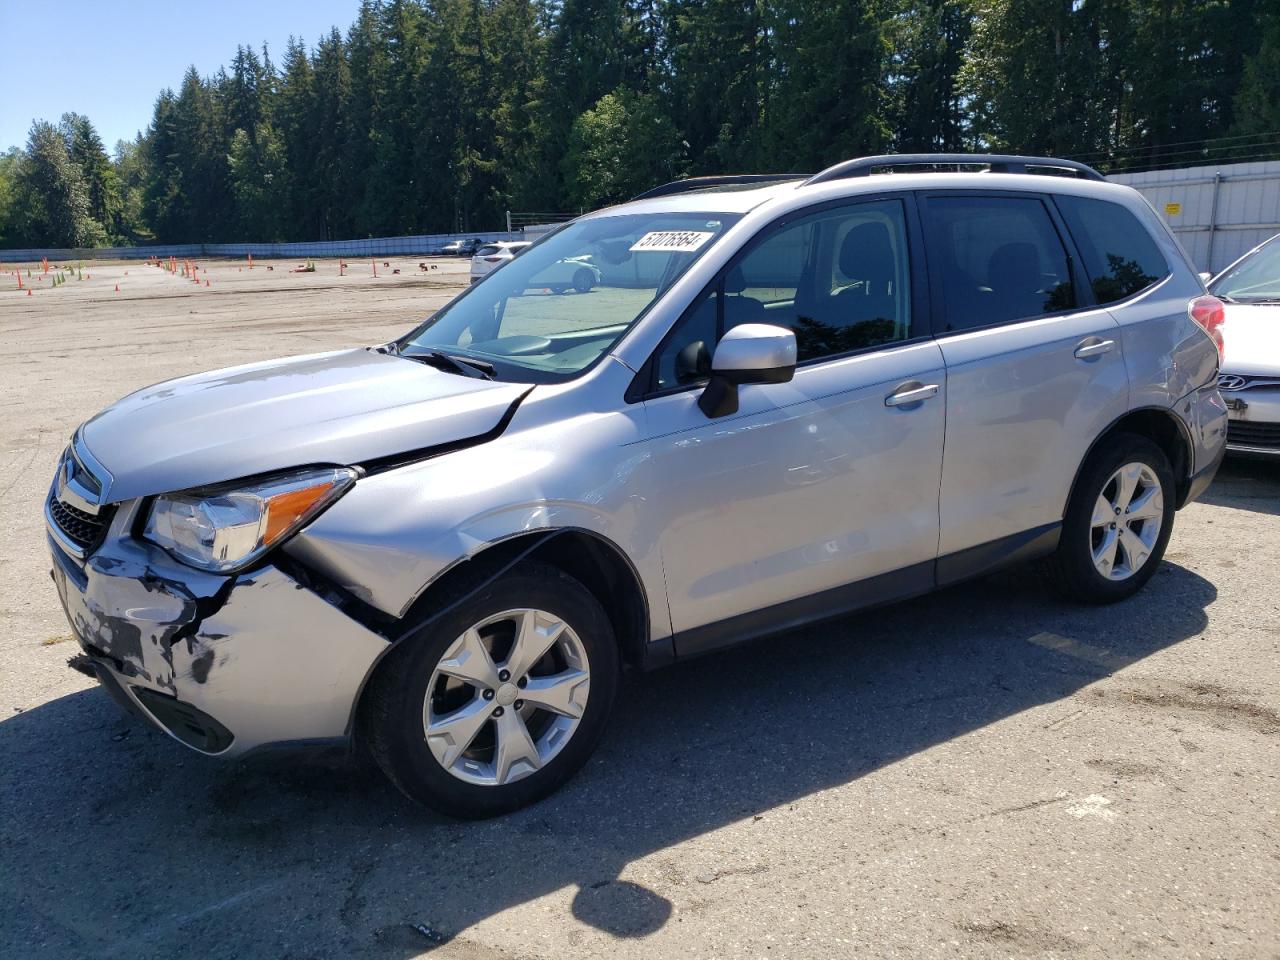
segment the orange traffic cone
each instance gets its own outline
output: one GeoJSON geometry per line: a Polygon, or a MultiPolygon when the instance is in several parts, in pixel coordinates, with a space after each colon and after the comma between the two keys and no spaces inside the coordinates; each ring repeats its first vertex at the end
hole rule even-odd
{"type": "Polygon", "coordinates": [[[33,290],[31,288],[27,288],[27,296],[31,296],[33,294],[33,290]]]}
{"type": "Polygon", "coordinates": [[[114,292],[119,292],[119,286],[120,285],[116,284],[114,290],[114,292]]]}

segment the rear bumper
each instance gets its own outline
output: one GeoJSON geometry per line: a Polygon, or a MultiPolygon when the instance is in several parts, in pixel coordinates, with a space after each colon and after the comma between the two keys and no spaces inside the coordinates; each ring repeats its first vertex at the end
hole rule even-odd
{"type": "Polygon", "coordinates": [[[385,639],[348,617],[341,610],[271,566],[231,578],[204,574],[180,565],[161,550],[128,538],[110,539],[81,565],[50,540],[53,578],[75,636],[103,686],[116,702],[194,750],[210,755],[235,756],[269,746],[316,741],[330,742],[347,738],[355,704],[365,678],[388,645],[385,639]]]}
{"type": "Polygon", "coordinates": [[[1228,415],[1227,405],[1215,383],[1196,390],[1178,402],[1175,408],[1183,418],[1190,432],[1194,447],[1189,481],[1178,501],[1179,509],[1198,498],[1211,484],[1223,460],[1226,451],[1228,415]]]}
{"type": "Polygon", "coordinates": [[[1213,481],[1225,457],[1227,447],[1223,446],[1213,461],[1191,477],[1186,496],[1183,500],[1181,506],[1196,500],[1206,491],[1213,481]]]}
{"type": "Polygon", "coordinates": [[[1224,394],[1229,410],[1227,449],[1231,454],[1262,458],[1280,458],[1280,388],[1255,388],[1224,394]]]}

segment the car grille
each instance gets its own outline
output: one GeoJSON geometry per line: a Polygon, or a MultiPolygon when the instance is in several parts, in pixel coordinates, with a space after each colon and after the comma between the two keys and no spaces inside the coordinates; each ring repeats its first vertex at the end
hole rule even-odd
{"type": "Polygon", "coordinates": [[[114,507],[105,507],[95,516],[60,501],[55,497],[51,497],[48,504],[50,514],[59,531],[69,540],[86,552],[92,550],[101,541],[110,521],[114,507]]]}
{"type": "Polygon", "coordinates": [[[1280,449],[1280,423],[1271,423],[1235,420],[1230,420],[1228,426],[1228,443],[1234,445],[1280,449]]]}

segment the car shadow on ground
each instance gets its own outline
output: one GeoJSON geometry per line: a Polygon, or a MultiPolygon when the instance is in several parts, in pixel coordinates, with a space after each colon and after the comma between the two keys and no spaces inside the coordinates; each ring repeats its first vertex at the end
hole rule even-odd
{"type": "Polygon", "coordinates": [[[574,917],[619,938],[646,937],[667,923],[673,907],[661,894],[620,877],[628,864],[728,824],[762,817],[761,829],[786,805],[1038,705],[1060,700],[1128,665],[1202,632],[1215,587],[1189,570],[1167,562],[1139,597],[1110,608],[1080,608],[1056,600],[1033,570],[1019,570],[913,601],[628,679],[599,754],[567,788],[537,806],[495,821],[450,822],[414,807],[367,767],[311,761],[227,764],[196,756],[117,712],[97,689],[69,695],[0,722],[3,870],[0,875],[0,954],[27,958],[77,956],[414,956],[507,908],[570,887],[574,917]]]}
{"type": "Polygon", "coordinates": [[[1207,504],[1253,511],[1273,516],[1280,516],[1280,458],[1266,459],[1253,459],[1230,456],[1224,462],[1210,488],[1199,497],[1199,501],[1207,504]]]}

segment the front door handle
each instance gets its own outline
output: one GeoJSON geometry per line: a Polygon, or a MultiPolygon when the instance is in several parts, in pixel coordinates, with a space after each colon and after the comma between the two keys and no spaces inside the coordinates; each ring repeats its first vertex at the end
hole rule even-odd
{"type": "Polygon", "coordinates": [[[886,407],[904,406],[919,403],[937,395],[940,387],[936,384],[922,385],[916,382],[899,385],[898,391],[886,397],[884,402],[886,407]]]}
{"type": "Polygon", "coordinates": [[[1111,351],[1115,346],[1115,340],[1101,340],[1095,337],[1090,337],[1078,344],[1074,352],[1075,358],[1087,360],[1095,358],[1111,351]]]}

